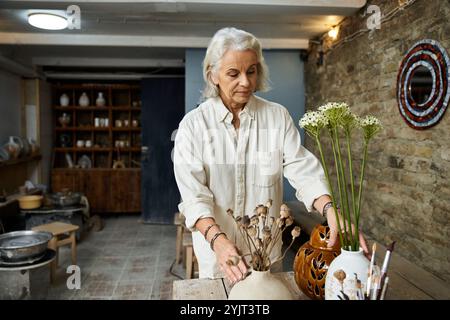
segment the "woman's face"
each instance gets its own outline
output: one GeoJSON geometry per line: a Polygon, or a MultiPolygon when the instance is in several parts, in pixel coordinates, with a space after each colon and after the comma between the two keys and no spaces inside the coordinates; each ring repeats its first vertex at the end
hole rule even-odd
{"type": "Polygon", "coordinates": [[[219,70],[214,74],[212,74],[212,79],[215,84],[219,86],[220,96],[227,107],[236,108],[243,108],[255,90],[258,76],[257,71],[257,66],[258,62],[256,53],[252,50],[239,51],[233,50],[228,50],[222,58],[219,70]]]}

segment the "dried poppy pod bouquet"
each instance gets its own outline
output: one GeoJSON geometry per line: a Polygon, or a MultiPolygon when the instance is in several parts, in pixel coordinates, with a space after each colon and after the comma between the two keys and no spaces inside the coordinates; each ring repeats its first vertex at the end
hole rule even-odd
{"type": "MultiPolygon", "coordinates": [[[[234,220],[248,250],[251,257],[250,263],[254,271],[265,271],[269,270],[271,265],[277,261],[270,261],[270,255],[276,243],[281,240],[282,235],[286,228],[292,225],[294,221],[291,211],[287,205],[283,204],[280,209],[280,216],[276,218],[270,215],[269,212],[272,205],[272,200],[270,200],[264,205],[260,204],[255,208],[254,213],[250,218],[248,215],[234,217],[233,210],[229,209],[226,211],[230,216],[234,220]]],[[[299,236],[301,231],[300,227],[296,226],[291,230],[292,239],[290,243],[279,260],[283,259],[287,251],[292,245],[295,239],[299,236]]]]}

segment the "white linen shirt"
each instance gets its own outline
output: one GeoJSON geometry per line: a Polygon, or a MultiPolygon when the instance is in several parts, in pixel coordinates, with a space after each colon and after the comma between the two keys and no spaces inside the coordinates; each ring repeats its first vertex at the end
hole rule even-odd
{"type": "MultiPolygon", "coordinates": [[[[240,127],[237,132],[231,122],[233,115],[224,105],[220,97],[210,98],[185,115],[179,126],[175,140],[174,155],[174,169],[176,181],[182,198],[179,209],[186,219],[186,226],[192,231],[194,251],[198,261],[200,278],[210,278],[223,277],[216,260],[216,256],[203,236],[194,226],[199,218],[211,217],[243,253],[247,252],[234,221],[227,213],[227,209],[232,209],[235,216],[244,214],[252,216],[257,205],[266,203],[270,199],[274,200],[269,214],[278,218],[283,198],[283,174],[296,190],[296,196],[311,212],[313,201],[322,195],[329,193],[321,164],[315,156],[302,146],[300,136],[286,108],[256,96],[252,96],[239,115],[240,127]]],[[[272,251],[271,262],[281,256],[281,240],[272,251]]]]}

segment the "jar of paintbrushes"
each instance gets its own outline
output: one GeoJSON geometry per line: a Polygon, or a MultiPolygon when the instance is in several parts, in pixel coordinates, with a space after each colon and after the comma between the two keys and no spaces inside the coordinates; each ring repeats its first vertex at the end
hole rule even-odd
{"type": "Polygon", "coordinates": [[[390,263],[392,253],[394,249],[395,242],[394,240],[387,248],[383,261],[381,268],[376,264],[376,254],[377,246],[375,242],[372,247],[372,252],[371,261],[369,266],[368,275],[367,286],[365,292],[363,292],[362,288],[359,288],[358,293],[358,299],[363,300],[384,300],[386,295],[389,284],[388,268],[390,263]]]}

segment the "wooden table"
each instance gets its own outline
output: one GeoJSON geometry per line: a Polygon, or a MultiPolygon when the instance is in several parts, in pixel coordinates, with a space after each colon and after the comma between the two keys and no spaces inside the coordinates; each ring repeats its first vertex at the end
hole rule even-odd
{"type": "MultiPolygon", "coordinates": [[[[220,279],[199,279],[179,280],[173,281],[173,300],[227,300],[230,289],[228,281],[222,278],[220,279]]],[[[309,298],[300,291],[295,281],[293,271],[288,272],[276,273],[273,274],[278,277],[287,285],[294,297],[299,300],[309,300],[309,298]]]]}

